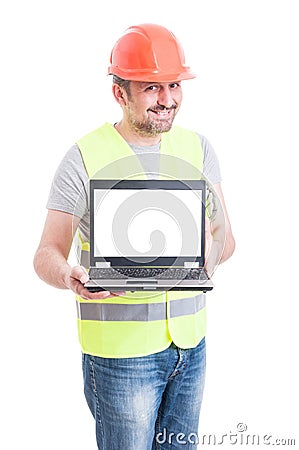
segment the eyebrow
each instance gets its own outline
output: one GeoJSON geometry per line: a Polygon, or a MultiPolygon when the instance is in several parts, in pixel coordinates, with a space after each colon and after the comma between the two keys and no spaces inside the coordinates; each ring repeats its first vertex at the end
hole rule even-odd
{"type": "Polygon", "coordinates": [[[140,87],[144,87],[152,85],[158,85],[161,83],[157,82],[153,81],[154,82],[140,82],[140,87]]]}
{"type": "Polygon", "coordinates": [[[146,88],[148,86],[153,85],[157,85],[168,84],[168,85],[172,84],[176,84],[180,85],[180,81],[161,82],[157,81],[151,81],[153,82],[148,81],[150,82],[139,82],[140,89],[141,88],[146,88]]]}

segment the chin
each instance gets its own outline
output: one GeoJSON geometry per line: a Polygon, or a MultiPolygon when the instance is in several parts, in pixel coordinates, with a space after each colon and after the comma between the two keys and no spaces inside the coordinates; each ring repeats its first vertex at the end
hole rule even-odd
{"type": "Polygon", "coordinates": [[[168,121],[164,123],[155,124],[153,128],[154,128],[158,131],[156,132],[164,133],[162,132],[167,132],[172,128],[173,122],[174,121],[168,121]]]}

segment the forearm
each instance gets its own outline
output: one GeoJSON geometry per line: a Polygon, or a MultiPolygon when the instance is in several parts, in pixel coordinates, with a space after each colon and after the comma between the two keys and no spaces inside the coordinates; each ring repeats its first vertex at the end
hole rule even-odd
{"type": "Polygon", "coordinates": [[[81,266],[70,267],[67,261],[73,238],[74,233],[76,230],[80,219],[67,213],[54,210],[49,210],[41,240],[34,258],[34,267],[37,274],[42,280],[54,287],[62,289],[70,289],[76,294],[85,299],[99,299],[117,295],[125,295],[121,293],[112,294],[108,291],[90,293],[83,285],[90,279],[85,269],[81,266]]]}
{"type": "Polygon", "coordinates": [[[214,192],[212,198],[214,208],[212,216],[209,221],[206,218],[206,238],[209,242],[209,253],[206,259],[206,268],[209,274],[212,275],[219,264],[222,263],[231,257],[235,248],[235,241],[233,236],[230,222],[226,208],[220,183],[214,185],[214,192]]]}
{"type": "Polygon", "coordinates": [[[222,252],[221,256],[219,260],[219,264],[223,263],[225,261],[231,257],[235,250],[235,246],[236,246],[234,237],[231,229],[230,224],[225,226],[225,238],[223,243],[222,244],[222,252]]]}
{"type": "Polygon", "coordinates": [[[210,249],[208,254],[206,258],[206,262],[205,266],[208,273],[212,275],[216,269],[218,265],[222,263],[231,257],[234,251],[235,247],[235,241],[230,228],[225,230],[225,228],[220,227],[214,231],[211,240],[210,245],[210,249]]]}
{"type": "Polygon", "coordinates": [[[217,267],[220,263],[222,257],[223,251],[223,242],[219,241],[213,239],[213,240],[209,253],[206,258],[205,265],[206,271],[208,272],[209,276],[212,276],[217,267]]]}
{"type": "Polygon", "coordinates": [[[225,241],[223,251],[220,259],[219,264],[222,263],[231,257],[234,252],[235,248],[235,241],[231,231],[227,234],[225,241]]]}
{"type": "Polygon", "coordinates": [[[38,249],[35,255],[34,260],[34,268],[38,276],[44,281],[54,287],[62,289],[68,289],[69,287],[67,281],[69,279],[71,268],[67,262],[66,258],[56,249],[51,247],[43,247],[38,249]]]}

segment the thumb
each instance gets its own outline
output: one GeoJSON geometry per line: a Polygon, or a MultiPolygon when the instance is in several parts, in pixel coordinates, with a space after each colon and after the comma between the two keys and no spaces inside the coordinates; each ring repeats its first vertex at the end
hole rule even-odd
{"type": "Polygon", "coordinates": [[[88,273],[87,273],[86,269],[82,266],[75,266],[77,267],[73,267],[71,273],[71,277],[72,277],[78,280],[83,284],[86,283],[89,279],[88,273]]]}

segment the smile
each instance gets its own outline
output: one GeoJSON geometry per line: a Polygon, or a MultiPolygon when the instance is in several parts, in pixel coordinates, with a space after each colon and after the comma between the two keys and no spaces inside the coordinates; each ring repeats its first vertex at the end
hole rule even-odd
{"type": "Polygon", "coordinates": [[[161,117],[165,117],[169,116],[174,109],[172,107],[171,109],[161,110],[153,110],[151,109],[147,110],[161,117]]]}

